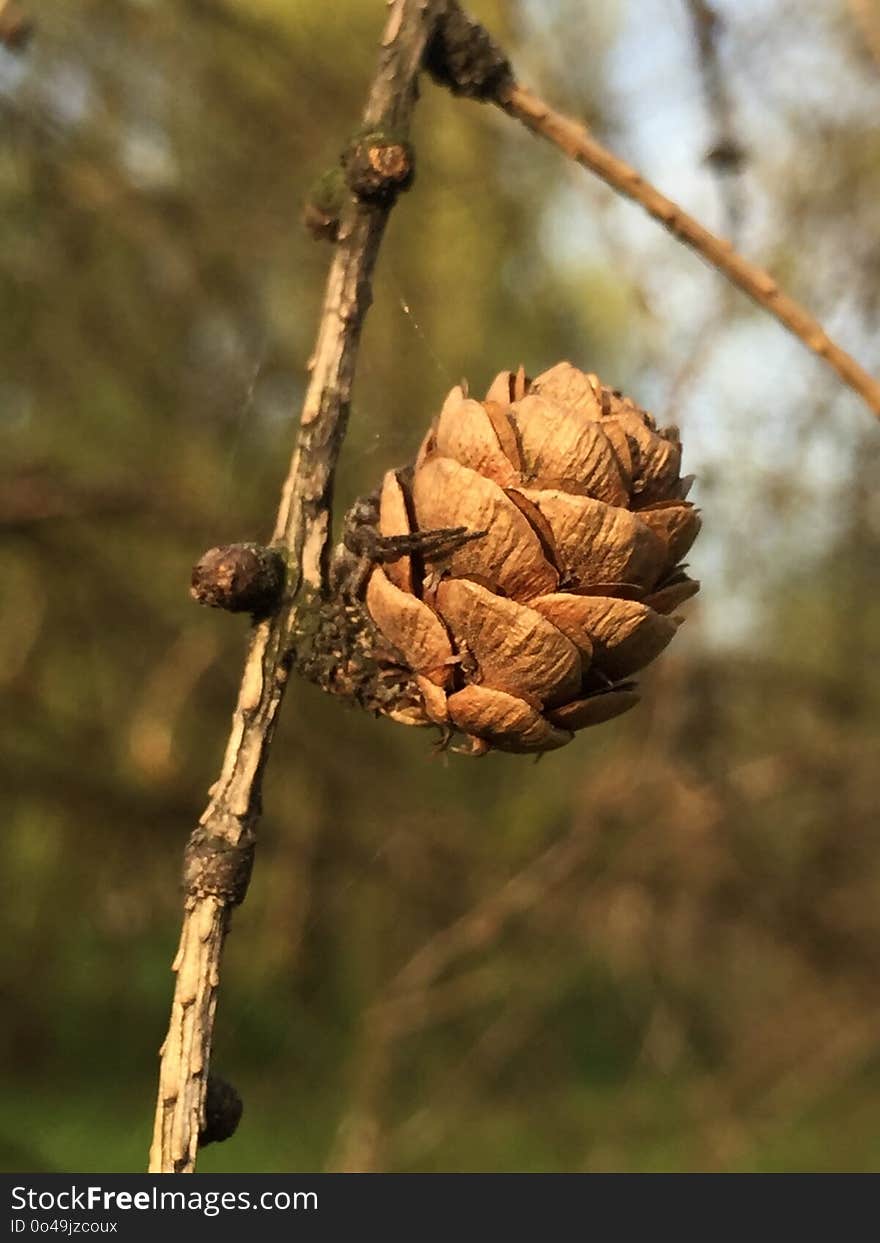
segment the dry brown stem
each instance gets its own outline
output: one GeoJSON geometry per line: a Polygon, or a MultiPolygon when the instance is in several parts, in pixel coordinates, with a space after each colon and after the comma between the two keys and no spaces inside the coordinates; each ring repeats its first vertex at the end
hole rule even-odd
{"type": "Polygon", "coordinates": [[[636,171],[606,148],[581,124],[556,111],[528,89],[517,84],[500,95],[497,102],[510,115],[556,146],[572,159],[600,177],[615,190],[638,203],[680,241],[695,251],[777,319],[811,351],[827,362],[847,385],[861,396],[874,413],[880,418],[880,383],[829,337],[820,323],[782,289],[771,275],[739,254],[727,240],[717,237],[662,194],[636,171]]]}
{"type": "MultiPolygon", "coordinates": [[[[176,982],[168,1033],[162,1049],[158,1098],[149,1172],[193,1172],[202,1127],[222,950],[233,907],[242,901],[247,888],[261,806],[261,779],[287,678],[298,594],[318,591],[324,580],[330,534],[330,503],[335,468],[346,424],[362,323],[371,300],[371,276],[392,202],[350,203],[329,274],[297,444],[283,492],[274,534],[274,543],[286,552],[289,569],[285,602],[275,614],[254,627],[220,777],[211,790],[210,801],[188,845],[185,860],[185,906],[179,950],[173,966],[176,982]]],[[[363,118],[365,126],[405,136],[416,95],[416,80],[431,30],[443,6],[442,0],[391,0],[379,63],[363,118]]]]}

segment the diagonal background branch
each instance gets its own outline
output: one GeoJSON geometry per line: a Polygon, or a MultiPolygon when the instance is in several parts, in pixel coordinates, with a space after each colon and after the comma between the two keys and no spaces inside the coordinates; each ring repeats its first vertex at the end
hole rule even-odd
{"type": "Polygon", "coordinates": [[[328,1167],[333,1172],[371,1172],[377,1169],[382,1124],[380,1118],[382,1101],[387,1094],[396,1042],[408,1031],[449,1011],[450,994],[453,1003],[480,1004],[489,996],[484,979],[476,969],[471,975],[437,985],[444,974],[470,955],[493,946],[511,920],[543,904],[549,892],[569,879],[585,862],[594,846],[592,826],[583,831],[577,830],[548,847],[492,893],[421,946],[385,986],[363,1017],[363,1045],[358,1059],[350,1109],[342,1123],[328,1167]]]}

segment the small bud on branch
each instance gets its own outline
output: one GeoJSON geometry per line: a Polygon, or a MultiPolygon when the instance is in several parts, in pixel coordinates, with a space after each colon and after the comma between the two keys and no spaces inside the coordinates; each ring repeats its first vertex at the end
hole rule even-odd
{"type": "Polygon", "coordinates": [[[237,1090],[225,1079],[212,1074],[207,1079],[205,1102],[205,1122],[199,1136],[199,1146],[203,1148],[211,1143],[222,1142],[231,1137],[237,1129],[243,1112],[243,1103],[237,1090]]]}
{"type": "Polygon", "coordinates": [[[227,841],[198,827],[192,834],[185,850],[183,869],[183,886],[187,895],[198,898],[211,897],[219,899],[229,906],[240,905],[246,894],[253,865],[254,847],[253,839],[245,834],[240,843],[232,845],[227,841]]]}
{"type": "Polygon", "coordinates": [[[200,604],[233,612],[267,613],[278,603],[283,589],[285,577],[285,560],[278,551],[255,544],[242,543],[216,547],[207,551],[193,568],[190,595],[200,604]]]}
{"type": "Polygon", "coordinates": [[[503,92],[514,85],[513,70],[506,55],[482,25],[468,17],[457,5],[453,3],[442,21],[438,23],[426,52],[425,67],[436,81],[456,94],[483,101],[498,99],[503,92]]]}
{"type": "Polygon", "coordinates": [[[415,158],[411,144],[389,132],[371,130],[357,135],[342,158],[346,181],[353,194],[364,203],[389,205],[394,202],[398,194],[409,188],[413,181],[415,158]]]}

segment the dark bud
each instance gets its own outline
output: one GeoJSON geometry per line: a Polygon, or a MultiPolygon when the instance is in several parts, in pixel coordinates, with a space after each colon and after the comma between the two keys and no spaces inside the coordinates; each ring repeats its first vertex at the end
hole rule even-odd
{"type": "Polygon", "coordinates": [[[221,608],[232,612],[267,613],[278,603],[283,590],[285,575],[285,562],[279,551],[254,544],[234,544],[210,549],[193,568],[190,594],[197,602],[210,607],[221,608]]]}
{"type": "Polygon", "coordinates": [[[426,50],[425,68],[437,82],[457,94],[481,101],[501,99],[514,83],[514,75],[509,61],[501,49],[481,24],[472,20],[462,11],[457,3],[451,3],[440,20],[426,50]]]}
{"type": "Polygon", "coordinates": [[[252,836],[246,836],[236,846],[224,837],[208,835],[200,825],[192,834],[184,852],[183,869],[183,886],[187,895],[198,898],[212,896],[228,906],[241,905],[246,895],[253,866],[254,844],[252,836]]]}
{"type": "Polygon", "coordinates": [[[239,1124],[243,1110],[242,1100],[235,1088],[225,1080],[216,1075],[209,1075],[206,1087],[205,1112],[204,1126],[199,1137],[200,1147],[204,1147],[211,1143],[224,1141],[234,1134],[239,1124]]]}
{"type": "Polygon", "coordinates": [[[414,178],[414,150],[408,142],[378,131],[372,131],[357,135],[343,157],[343,165],[346,181],[353,194],[362,201],[374,204],[390,205],[401,192],[409,188],[414,178]]]}

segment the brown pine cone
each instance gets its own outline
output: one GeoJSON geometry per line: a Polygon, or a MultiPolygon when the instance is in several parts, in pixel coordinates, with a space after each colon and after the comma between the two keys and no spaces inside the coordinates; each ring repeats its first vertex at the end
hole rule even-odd
{"type": "Polygon", "coordinates": [[[681,447],[675,429],[658,431],[650,415],[568,363],[561,363],[529,382],[521,371],[500,373],[481,403],[454,387],[423,443],[413,470],[388,472],[381,488],[379,538],[425,534],[425,551],[373,565],[366,588],[366,607],[382,638],[395,650],[420,691],[422,703],[388,715],[415,724],[434,724],[466,734],[474,751],[538,752],[563,746],[578,730],[621,714],[638,701],[629,677],[652,661],[672,639],[680,619],[668,615],[699,589],[680,564],[701,527],[697,509],[685,499],[691,481],[680,477],[681,447]],[[454,548],[432,552],[429,532],[454,528],[485,533],[454,548]]]}

